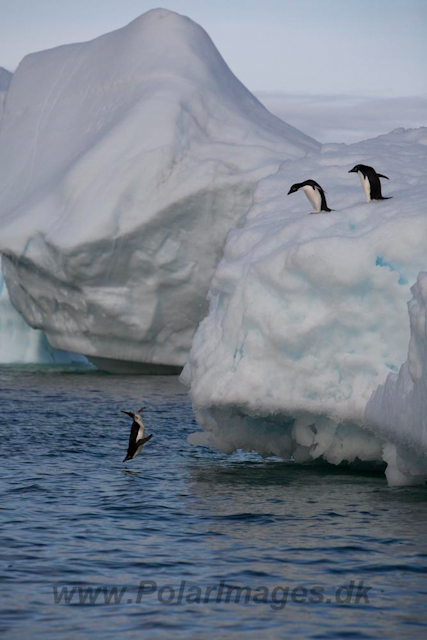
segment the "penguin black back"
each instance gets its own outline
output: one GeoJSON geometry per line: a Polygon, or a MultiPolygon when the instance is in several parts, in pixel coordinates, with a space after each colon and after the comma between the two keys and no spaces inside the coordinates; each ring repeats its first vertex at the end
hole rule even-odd
{"type": "Polygon", "coordinates": [[[289,190],[288,195],[297,191],[300,189],[304,190],[307,196],[310,201],[314,206],[314,202],[309,189],[311,187],[313,191],[313,196],[318,195],[320,198],[320,204],[319,211],[324,211],[329,212],[334,211],[327,206],[325,193],[326,193],[320,185],[315,181],[310,179],[303,182],[293,184],[289,190]]]}
{"type": "Polygon", "coordinates": [[[390,179],[388,177],[382,174],[378,174],[373,167],[367,165],[359,164],[354,167],[349,172],[353,172],[358,173],[368,201],[373,200],[382,200],[391,199],[391,197],[385,197],[382,195],[380,178],[390,179]]]}

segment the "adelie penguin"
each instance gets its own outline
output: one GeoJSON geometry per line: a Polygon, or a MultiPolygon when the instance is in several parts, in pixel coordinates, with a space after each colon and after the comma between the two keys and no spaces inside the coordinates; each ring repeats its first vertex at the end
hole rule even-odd
{"type": "Polygon", "coordinates": [[[361,183],[365,193],[367,204],[372,200],[382,200],[389,199],[392,197],[386,197],[382,196],[380,178],[390,179],[386,176],[378,173],[371,167],[366,165],[358,164],[349,171],[349,173],[353,172],[358,173],[361,183]]]}
{"type": "Polygon", "coordinates": [[[302,189],[310,202],[314,209],[313,213],[317,214],[321,211],[329,212],[334,210],[328,208],[326,201],[325,192],[319,184],[313,180],[307,180],[301,183],[296,183],[292,185],[288,193],[288,195],[302,189]]]}
{"type": "Polygon", "coordinates": [[[128,448],[126,456],[123,461],[124,462],[133,459],[138,456],[141,452],[143,445],[151,439],[153,434],[144,437],[144,432],[145,430],[140,413],[146,408],[144,406],[135,413],[126,411],[121,411],[133,418],[133,421],[130,434],[128,448]]]}

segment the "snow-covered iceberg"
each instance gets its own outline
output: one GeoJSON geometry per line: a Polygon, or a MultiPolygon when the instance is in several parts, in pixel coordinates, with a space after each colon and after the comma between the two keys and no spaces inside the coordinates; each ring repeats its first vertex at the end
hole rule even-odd
{"type": "Polygon", "coordinates": [[[242,223],[250,206],[257,180],[275,171],[283,160],[300,158],[319,147],[317,142],[270,114],[234,76],[203,29],[189,19],[167,10],[152,10],[121,29],[86,43],[69,45],[27,56],[19,65],[9,90],[0,133],[0,250],[3,255],[3,269],[12,303],[30,325],[45,331],[51,346],[87,355],[101,367],[120,368],[123,363],[142,363],[150,368],[184,365],[196,326],[206,313],[206,296],[212,274],[221,257],[227,230],[242,223]]]}
{"type": "Polygon", "coordinates": [[[424,280],[420,275],[411,307],[413,330],[409,362],[397,378],[397,372],[407,356],[410,333],[407,304],[419,273],[427,269],[427,128],[399,131],[354,145],[324,145],[319,154],[293,162],[284,162],[277,174],[260,181],[245,225],[228,233],[223,258],[215,272],[209,293],[210,311],[197,330],[182,380],[189,385],[197,420],[207,431],[190,436],[193,443],[205,443],[228,452],[238,448],[304,461],[322,458],[329,462],[385,461],[389,464],[388,475],[392,483],[398,482],[398,456],[390,443],[402,443],[424,454],[423,460],[417,459],[415,475],[421,475],[420,464],[427,473],[426,442],[426,353],[424,280]],[[358,163],[368,164],[391,179],[383,182],[383,194],[393,199],[367,203],[357,175],[347,172],[358,163]],[[290,185],[312,178],[326,190],[331,213],[307,216],[312,208],[302,192],[287,196],[290,185]],[[407,413],[407,430],[401,427],[406,415],[388,421],[400,399],[419,408],[407,413]],[[394,373],[380,391],[389,373],[394,373]]]}

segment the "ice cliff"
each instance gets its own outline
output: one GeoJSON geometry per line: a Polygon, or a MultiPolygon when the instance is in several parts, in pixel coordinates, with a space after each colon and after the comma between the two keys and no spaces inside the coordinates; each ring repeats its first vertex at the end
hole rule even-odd
{"type": "Polygon", "coordinates": [[[386,462],[389,484],[406,484],[427,476],[427,398],[426,276],[419,273],[427,270],[427,129],[397,131],[355,145],[324,145],[319,154],[292,162],[284,162],[277,174],[260,181],[244,227],[229,232],[223,257],[214,275],[209,293],[210,311],[198,328],[182,379],[190,387],[196,418],[206,431],[191,435],[192,443],[209,445],[229,453],[237,448],[304,461],[323,459],[331,463],[386,462]],[[383,182],[383,193],[393,199],[367,204],[357,175],[347,172],[357,163],[368,164],[391,179],[383,182]],[[311,206],[302,192],[287,196],[290,185],[312,178],[326,190],[331,213],[310,216],[311,206]]]}
{"type": "Polygon", "coordinates": [[[3,67],[0,67],[0,92],[6,92],[10,84],[12,77],[13,74],[7,70],[3,67]]]}
{"type": "Polygon", "coordinates": [[[50,346],[43,331],[32,329],[28,325],[11,304],[1,270],[0,271],[0,364],[23,363],[60,364],[75,364],[82,365],[88,362],[83,356],[54,349],[50,346]]]}
{"type": "MultiPolygon", "coordinates": [[[[41,331],[36,331],[30,328],[14,308],[10,302],[7,290],[1,270],[1,258],[0,260],[0,363],[29,362],[52,362],[48,345],[46,339],[41,331]]],[[[6,94],[12,78],[12,73],[0,66],[0,130],[1,128],[1,121],[6,94]]]]}
{"type": "Polygon", "coordinates": [[[0,66],[0,127],[1,125],[1,121],[6,94],[12,78],[12,73],[0,66]]]}
{"type": "MultiPolygon", "coordinates": [[[[0,364],[19,363],[70,364],[83,364],[86,359],[78,355],[51,348],[43,331],[32,329],[24,320],[12,305],[9,299],[8,293],[1,267],[1,257],[0,259],[0,364]]],[[[13,74],[0,66],[0,131],[3,107],[13,74]]]]}
{"type": "Polygon", "coordinates": [[[426,461],[427,447],[427,272],[419,274],[417,282],[411,289],[413,296],[408,304],[410,320],[411,335],[407,359],[401,367],[399,373],[389,373],[385,382],[377,388],[367,404],[365,418],[388,444],[384,451],[384,459],[390,463],[387,470],[388,482],[393,485],[408,484],[416,484],[427,477],[427,465],[426,461]]]}
{"type": "Polygon", "coordinates": [[[51,346],[87,355],[101,367],[121,370],[140,364],[145,371],[165,370],[184,365],[196,326],[206,313],[206,297],[211,276],[221,257],[227,232],[242,223],[251,204],[256,181],[275,171],[283,160],[299,159],[320,146],[315,141],[272,115],[234,76],[203,29],[189,19],[167,10],[152,10],[121,29],[86,43],[68,45],[28,56],[20,63],[9,90],[0,133],[0,247],[3,257],[3,270],[12,303],[31,326],[45,331],[51,346]]]}

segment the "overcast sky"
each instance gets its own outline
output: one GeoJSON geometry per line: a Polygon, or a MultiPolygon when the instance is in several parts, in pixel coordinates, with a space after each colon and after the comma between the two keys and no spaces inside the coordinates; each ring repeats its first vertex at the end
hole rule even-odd
{"type": "Polygon", "coordinates": [[[328,99],[341,101],[347,113],[350,106],[364,113],[373,99],[377,109],[381,107],[381,100],[392,100],[385,115],[402,126],[427,124],[424,110],[427,105],[427,75],[425,70],[427,58],[427,0],[165,0],[159,3],[148,0],[0,0],[0,65],[13,71],[27,53],[67,43],[87,40],[122,26],[149,9],[160,6],[187,15],[205,28],[232,70],[244,84],[276,112],[296,126],[295,117],[305,117],[309,98],[312,104],[320,104],[320,112],[337,130],[336,114],[327,107],[328,99]]]}

